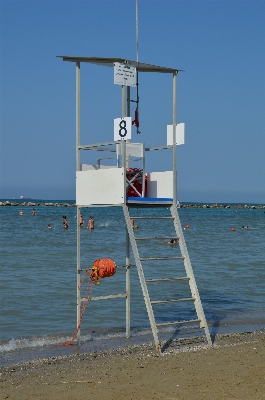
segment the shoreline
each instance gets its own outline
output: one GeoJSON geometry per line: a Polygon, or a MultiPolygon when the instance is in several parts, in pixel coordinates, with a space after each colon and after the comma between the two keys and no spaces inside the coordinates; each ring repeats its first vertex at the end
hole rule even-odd
{"type": "Polygon", "coordinates": [[[228,399],[232,398],[249,400],[263,398],[265,390],[264,376],[265,372],[265,329],[251,332],[216,335],[213,347],[207,344],[205,338],[197,337],[173,340],[168,347],[163,344],[166,349],[161,356],[157,356],[153,344],[130,346],[108,351],[79,354],[41,359],[1,368],[1,389],[5,399],[33,399],[37,398],[46,399],[84,399],[88,398],[101,400],[114,399],[203,399],[228,399]]]}
{"type": "MultiPolygon", "coordinates": [[[[252,210],[256,209],[260,210],[261,209],[265,209],[265,205],[259,204],[254,205],[250,204],[246,204],[226,203],[205,204],[201,203],[192,203],[188,204],[180,204],[180,208],[213,209],[252,209],[252,210]]],[[[18,207],[18,206],[22,207],[26,206],[27,207],[76,207],[76,203],[60,202],[15,202],[5,201],[0,203],[0,207],[10,207],[8,206],[14,207],[18,207]]]]}

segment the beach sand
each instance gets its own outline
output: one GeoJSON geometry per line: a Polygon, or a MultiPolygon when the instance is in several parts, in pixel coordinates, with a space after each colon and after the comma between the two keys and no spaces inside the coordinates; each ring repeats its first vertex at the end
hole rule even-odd
{"type": "Polygon", "coordinates": [[[11,400],[55,399],[68,400],[87,399],[108,400],[131,399],[135,400],[164,399],[170,400],[223,399],[233,399],[244,400],[265,399],[265,330],[251,333],[240,333],[216,336],[213,347],[208,346],[201,337],[174,340],[161,356],[156,356],[153,345],[144,345],[123,348],[107,352],[84,354],[39,360],[28,363],[1,368],[0,398],[11,400]]]}

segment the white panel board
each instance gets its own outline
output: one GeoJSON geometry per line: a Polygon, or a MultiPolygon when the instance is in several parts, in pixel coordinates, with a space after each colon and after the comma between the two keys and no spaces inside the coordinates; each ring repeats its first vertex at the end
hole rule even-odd
{"type": "Polygon", "coordinates": [[[122,140],[126,140],[131,139],[132,123],[132,118],[130,117],[126,117],[122,118],[118,118],[114,119],[114,141],[122,140]]]}
{"type": "MultiPolygon", "coordinates": [[[[136,157],[144,157],[144,150],[145,148],[144,143],[126,143],[126,155],[128,155],[136,157]]],[[[122,153],[121,145],[117,143],[116,147],[116,151],[117,155],[121,155],[122,153]]]]}
{"type": "Polygon", "coordinates": [[[100,168],[99,169],[97,164],[80,164],[80,171],[95,170],[102,169],[117,168],[117,166],[107,166],[100,164],[100,168]]]}
{"type": "MultiPolygon", "coordinates": [[[[176,144],[179,145],[185,144],[185,124],[183,123],[179,123],[176,127],[176,144]]],[[[167,145],[173,145],[173,125],[167,125],[167,145]]]]}
{"type": "Polygon", "coordinates": [[[135,87],[136,85],[136,68],[133,66],[126,64],[122,64],[118,62],[114,63],[114,84],[116,84],[135,87]]]}
{"type": "Polygon", "coordinates": [[[173,171],[165,171],[163,172],[153,172],[146,174],[148,175],[147,180],[147,197],[154,198],[173,198],[173,171]]]}
{"type": "Polygon", "coordinates": [[[120,204],[124,202],[124,185],[123,168],[111,168],[109,169],[105,169],[82,171],[76,171],[76,204],[81,206],[82,205],[89,205],[116,204],[120,204]]]}

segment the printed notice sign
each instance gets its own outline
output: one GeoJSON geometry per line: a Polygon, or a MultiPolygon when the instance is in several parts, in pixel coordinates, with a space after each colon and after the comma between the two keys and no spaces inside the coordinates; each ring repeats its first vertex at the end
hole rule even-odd
{"type": "Polygon", "coordinates": [[[114,63],[114,84],[116,84],[128,86],[136,86],[136,69],[135,67],[128,64],[122,64],[118,62],[114,63]]]}
{"type": "Polygon", "coordinates": [[[131,134],[132,118],[130,117],[123,117],[125,118],[120,118],[114,119],[114,141],[131,139],[131,134]]]}

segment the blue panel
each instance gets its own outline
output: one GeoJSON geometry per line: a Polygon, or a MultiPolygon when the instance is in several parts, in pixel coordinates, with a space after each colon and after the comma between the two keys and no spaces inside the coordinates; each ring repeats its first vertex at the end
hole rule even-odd
{"type": "Polygon", "coordinates": [[[139,197],[127,197],[127,201],[131,201],[138,202],[136,201],[145,202],[160,202],[164,201],[167,202],[171,202],[174,200],[171,198],[155,198],[139,197]]]}

